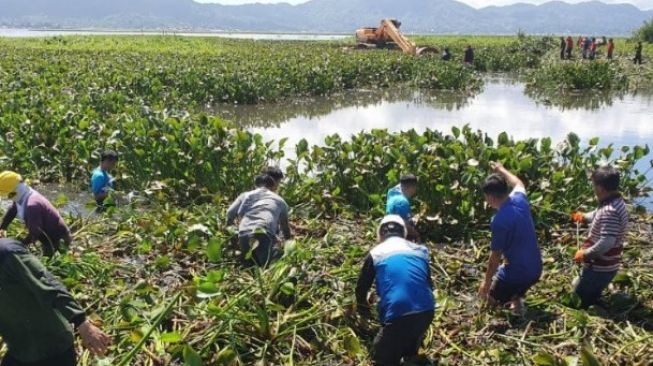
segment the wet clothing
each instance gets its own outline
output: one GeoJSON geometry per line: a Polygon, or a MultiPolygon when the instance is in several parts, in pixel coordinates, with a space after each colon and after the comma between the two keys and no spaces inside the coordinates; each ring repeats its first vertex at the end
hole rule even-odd
{"type": "Polygon", "coordinates": [[[375,281],[379,300],[378,308],[381,324],[387,324],[399,317],[422,312],[433,311],[435,307],[435,302],[432,292],[433,284],[430,276],[429,257],[429,250],[424,246],[416,244],[399,237],[391,237],[372,249],[366,258],[356,286],[356,296],[359,306],[367,308],[367,293],[375,281]]]}
{"type": "Polygon", "coordinates": [[[51,256],[58,250],[62,242],[69,245],[72,241],[70,232],[62,217],[55,208],[45,197],[35,190],[28,188],[29,192],[21,197],[18,202],[14,202],[5,214],[0,226],[0,230],[6,230],[17,216],[20,218],[21,214],[28,231],[28,235],[24,240],[24,244],[29,244],[39,240],[42,245],[44,255],[51,256]]]}
{"type": "Polygon", "coordinates": [[[591,268],[595,271],[602,272],[611,272],[616,271],[620,268],[623,249],[628,227],[629,217],[624,199],[620,195],[603,201],[595,212],[589,215],[593,219],[589,233],[589,237],[583,246],[585,260],[583,264],[585,268],[591,268]]]}
{"type": "Polygon", "coordinates": [[[434,316],[433,310],[420,313],[402,316],[383,326],[374,339],[372,354],[372,359],[375,366],[391,366],[400,365],[401,360],[417,355],[425,334],[429,328],[434,316]]]}
{"type": "Polygon", "coordinates": [[[101,199],[97,198],[100,194],[106,193],[114,188],[113,178],[108,172],[101,169],[101,166],[92,171],[91,182],[91,190],[95,197],[98,205],[102,205],[105,198],[101,199]]]}
{"type": "Polygon", "coordinates": [[[581,300],[581,306],[585,308],[598,303],[603,292],[609,285],[619,271],[603,272],[596,271],[591,268],[583,268],[580,277],[580,279],[574,290],[581,300]]]}
{"type": "Polygon", "coordinates": [[[76,352],[74,348],[70,348],[69,350],[63,353],[40,361],[27,363],[21,362],[10,355],[6,355],[0,364],[0,366],[73,366],[77,365],[77,357],[76,352]]]}
{"type": "Polygon", "coordinates": [[[248,235],[260,231],[262,231],[275,238],[280,228],[286,240],[291,237],[288,221],[288,214],[289,208],[285,201],[278,195],[266,188],[260,188],[241,194],[229,208],[227,214],[227,223],[231,224],[238,216],[241,220],[239,226],[239,235],[248,235]]]}
{"type": "Polygon", "coordinates": [[[49,273],[39,261],[18,241],[11,239],[0,239],[0,334],[9,349],[2,365],[17,365],[32,365],[30,363],[56,365],[52,363],[42,363],[51,358],[66,354],[74,346],[74,336],[71,322],[76,328],[86,320],[85,312],[61,283],[49,273]]]}
{"type": "Polygon", "coordinates": [[[403,218],[406,224],[408,224],[412,218],[412,214],[409,200],[407,196],[405,196],[401,188],[401,185],[397,185],[389,190],[387,194],[386,209],[386,215],[397,215],[403,218]]]}
{"type": "Polygon", "coordinates": [[[491,223],[492,238],[491,243],[491,250],[501,253],[507,262],[500,266],[496,275],[497,280],[515,284],[529,283],[538,279],[542,271],[542,259],[536,236],[535,229],[526,192],[522,187],[516,187],[497,212],[491,223]]]}

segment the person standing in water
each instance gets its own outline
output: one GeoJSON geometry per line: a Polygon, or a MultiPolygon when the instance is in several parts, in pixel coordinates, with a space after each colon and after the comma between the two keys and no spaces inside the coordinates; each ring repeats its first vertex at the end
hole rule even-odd
{"type": "Polygon", "coordinates": [[[104,207],[106,199],[109,197],[109,193],[114,189],[114,178],[109,174],[115,167],[118,161],[118,154],[112,150],[108,150],[103,152],[102,151],[100,164],[92,173],[90,186],[98,207],[104,207]]]}

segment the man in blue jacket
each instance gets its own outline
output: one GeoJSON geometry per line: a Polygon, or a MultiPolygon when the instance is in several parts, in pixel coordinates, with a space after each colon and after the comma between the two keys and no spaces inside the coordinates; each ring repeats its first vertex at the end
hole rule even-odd
{"type": "Polygon", "coordinates": [[[357,308],[362,315],[369,315],[370,303],[367,295],[374,281],[379,300],[378,311],[382,327],[375,339],[372,352],[372,360],[375,365],[399,365],[402,359],[406,360],[417,355],[424,336],[434,317],[435,302],[429,264],[429,252],[426,247],[406,240],[407,228],[402,218],[396,215],[388,215],[382,221],[378,230],[379,244],[372,249],[366,258],[356,286],[357,308]]]}

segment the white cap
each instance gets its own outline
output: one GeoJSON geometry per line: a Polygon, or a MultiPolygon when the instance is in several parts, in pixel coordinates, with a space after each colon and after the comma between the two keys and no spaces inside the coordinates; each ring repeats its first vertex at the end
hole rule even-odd
{"type": "Polygon", "coordinates": [[[407,230],[405,222],[401,216],[397,215],[386,215],[382,220],[377,230],[377,235],[381,235],[381,230],[384,226],[388,226],[392,227],[393,224],[398,225],[403,229],[403,237],[406,238],[407,236],[407,230]]]}

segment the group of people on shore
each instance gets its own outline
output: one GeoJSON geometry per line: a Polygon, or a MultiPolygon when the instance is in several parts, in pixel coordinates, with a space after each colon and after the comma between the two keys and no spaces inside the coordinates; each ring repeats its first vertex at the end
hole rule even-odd
{"type": "MultiPolygon", "coordinates": [[[[575,46],[579,49],[582,59],[593,60],[599,57],[597,52],[600,47],[606,47],[606,59],[610,60],[614,59],[615,45],[613,38],[606,39],[605,35],[599,39],[595,37],[587,37],[579,36],[575,44],[572,36],[560,37],[560,60],[571,60],[573,57],[573,50],[575,46]]],[[[635,55],[633,61],[636,64],[643,64],[642,55],[643,47],[642,42],[637,42],[635,49],[635,55]]]]}
{"type": "MultiPolygon", "coordinates": [[[[378,242],[365,257],[355,290],[358,311],[363,316],[368,316],[376,298],[381,327],[370,351],[375,365],[396,365],[417,355],[425,333],[433,320],[436,303],[433,293],[434,283],[431,274],[429,249],[423,245],[411,213],[410,199],[417,193],[418,181],[414,175],[406,175],[387,192],[386,212],[377,229],[378,242]],[[376,285],[376,296],[370,296],[370,289],[376,285]]],[[[518,314],[524,314],[524,299],[530,288],[538,283],[543,271],[543,262],[525,185],[519,178],[498,163],[492,163],[493,173],[487,177],[480,188],[488,205],[497,211],[491,222],[492,237],[487,269],[478,291],[479,297],[484,303],[508,307],[518,314]]],[[[625,203],[619,191],[620,173],[610,165],[597,168],[591,176],[591,183],[599,204],[596,210],[588,214],[574,213],[571,217],[576,224],[591,223],[587,239],[572,260],[583,266],[574,288],[584,308],[600,303],[602,293],[612,281],[620,267],[629,218],[625,203]]],[[[255,180],[256,189],[239,195],[227,212],[227,224],[232,225],[236,219],[240,220],[238,235],[242,259],[250,265],[266,266],[283,255],[277,237],[280,228],[284,239],[289,239],[292,235],[288,222],[288,205],[277,193],[284,175],[277,167],[266,168],[255,180]]]]}

